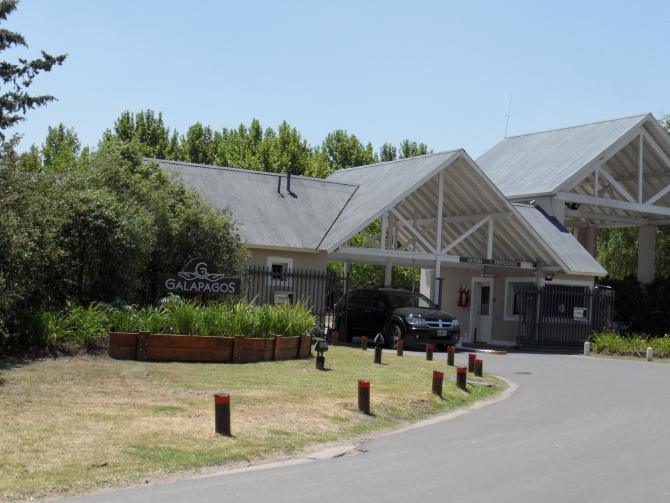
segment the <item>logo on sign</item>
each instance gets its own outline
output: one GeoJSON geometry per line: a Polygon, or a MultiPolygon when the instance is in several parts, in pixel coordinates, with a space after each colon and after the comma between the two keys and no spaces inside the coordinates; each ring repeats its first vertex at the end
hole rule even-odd
{"type": "Polygon", "coordinates": [[[239,277],[228,277],[224,274],[219,272],[216,267],[203,257],[198,257],[191,260],[176,274],[171,274],[163,275],[159,281],[159,288],[163,291],[178,294],[185,294],[211,296],[230,296],[239,294],[241,285],[241,281],[239,277]]]}

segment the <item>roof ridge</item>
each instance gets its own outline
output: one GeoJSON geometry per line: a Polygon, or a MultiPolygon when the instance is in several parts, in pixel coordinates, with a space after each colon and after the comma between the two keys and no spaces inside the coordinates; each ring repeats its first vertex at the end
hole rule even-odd
{"type": "Polygon", "coordinates": [[[508,136],[502,140],[546,133],[565,130],[572,129],[611,122],[621,121],[626,119],[639,118],[645,117],[654,114],[648,113],[643,114],[637,114],[624,117],[614,118],[610,119],[591,122],[569,126],[526,133],[508,136]]]}
{"type": "MultiPolygon", "coordinates": [[[[262,171],[250,169],[211,165],[184,161],[179,161],[155,158],[147,157],[143,157],[143,162],[150,161],[154,161],[160,163],[188,166],[204,169],[218,170],[265,176],[278,176],[287,175],[287,173],[279,173],[262,171]]],[[[322,178],[311,177],[302,175],[291,175],[292,179],[296,179],[338,185],[347,186],[357,188],[359,185],[348,183],[335,181],[322,178]]]]}
{"type": "Polygon", "coordinates": [[[461,149],[454,149],[452,150],[448,150],[437,152],[433,152],[426,154],[404,158],[395,159],[390,161],[384,161],[370,164],[339,169],[331,173],[331,177],[334,174],[346,171],[350,171],[378,166],[418,159],[418,158],[435,156],[447,154],[452,154],[461,149]]]}

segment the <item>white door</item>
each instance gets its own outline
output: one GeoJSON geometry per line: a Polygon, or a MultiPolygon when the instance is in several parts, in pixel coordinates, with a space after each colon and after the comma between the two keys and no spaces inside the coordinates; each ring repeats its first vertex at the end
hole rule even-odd
{"type": "Polygon", "coordinates": [[[471,330],[470,337],[471,341],[489,343],[491,342],[492,323],[492,310],[493,290],[494,282],[493,278],[473,278],[471,292],[471,310],[470,315],[471,321],[471,330]]]}

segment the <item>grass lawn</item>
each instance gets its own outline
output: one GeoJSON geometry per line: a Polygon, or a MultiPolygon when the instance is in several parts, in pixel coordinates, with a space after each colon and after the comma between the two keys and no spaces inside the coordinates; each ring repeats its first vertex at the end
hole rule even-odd
{"type": "Polygon", "coordinates": [[[432,369],[446,370],[449,377],[455,373],[444,361],[429,362],[419,357],[384,354],[384,366],[373,365],[373,352],[332,346],[326,355],[327,372],[315,371],[313,359],[240,365],[138,362],[86,356],[21,362],[0,359],[0,499],[16,499],[86,491],[94,488],[136,483],[181,470],[214,465],[232,465],[275,456],[295,453],[310,445],[349,438],[468,404],[499,392],[505,384],[486,375],[495,387],[470,386],[467,393],[457,389],[452,381],[444,381],[444,400],[430,395],[432,369]],[[218,437],[213,430],[213,392],[230,392],[233,438],[218,437]],[[370,379],[372,417],[357,413],[356,379],[370,379]]]}

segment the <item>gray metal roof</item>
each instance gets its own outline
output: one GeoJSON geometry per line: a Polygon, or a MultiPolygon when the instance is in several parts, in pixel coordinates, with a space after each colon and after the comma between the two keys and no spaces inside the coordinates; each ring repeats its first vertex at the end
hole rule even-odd
{"type": "Polygon", "coordinates": [[[358,189],[324,240],[323,248],[329,250],[343,242],[377,218],[389,207],[394,206],[406,195],[425,183],[439,171],[458,157],[463,150],[452,151],[369,165],[339,170],[328,177],[328,181],[359,185],[358,189]]]}
{"type": "Polygon", "coordinates": [[[560,190],[561,185],[599,156],[617,140],[649,118],[656,120],[649,114],[636,116],[511,137],[504,139],[477,159],[477,163],[482,169],[501,190],[506,197],[511,198],[555,193],[560,190]]]}
{"type": "Polygon", "coordinates": [[[540,236],[565,271],[575,274],[586,274],[596,276],[605,276],[607,272],[576,239],[571,233],[560,229],[545,216],[540,210],[533,206],[514,203],[514,207],[534,232],[540,236]]]}
{"type": "Polygon", "coordinates": [[[214,206],[220,209],[230,209],[233,217],[238,223],[242,239],[250,245],[311,250],[316,250],[324,236],[356,189],[355,186],[320,179],[292,176],[291,195],[286,191],[286,176],[282,175],[282,194],[277,193],[278,179],[280,175],[243,169],[226,168],[181,162],[152,159],[165,171],[174,174],[188,186],[192,187],[214,206]]]}
{"type": "MultiPolygon", "coordinates": [[[[304,177],[292,177],[292,195],[286,191],[286,176],[282,175],[282,195],[277,194],[277,183],[280,175],[241,169],[225,168],[172,161],[155,160],[165,172],[172,173],[197,191],[216,208],[228,208],[239,225],[242,238],[249,246],[287,248],[333,252],[351,237],[390,209],[395,208],[406,220],[429,219],[435,210],[439,173],[443,171],[445,176],[444,212],[446,217],[443,226],[443,246],[456,239],[470,228],[482,214],[501,217],[495,224],[493,258],[522,260],[556,266],[571,274],[604,275],[604,271],[572,235],[560,233],[538,210],[510,204],[498,189],[463,150],[452,151],[337,171],[326,180],[304,177]]],[[[451,253],[471,257],[481,257],[486,245],[486,231],[483,227],[455,247],[451,253]]],[[[421,229],[428,239],[435,239],[434,224],[421,229]]],[[[399,238],[408,243],[412,240],[406,229],[400,229],[399,238]]]]}

